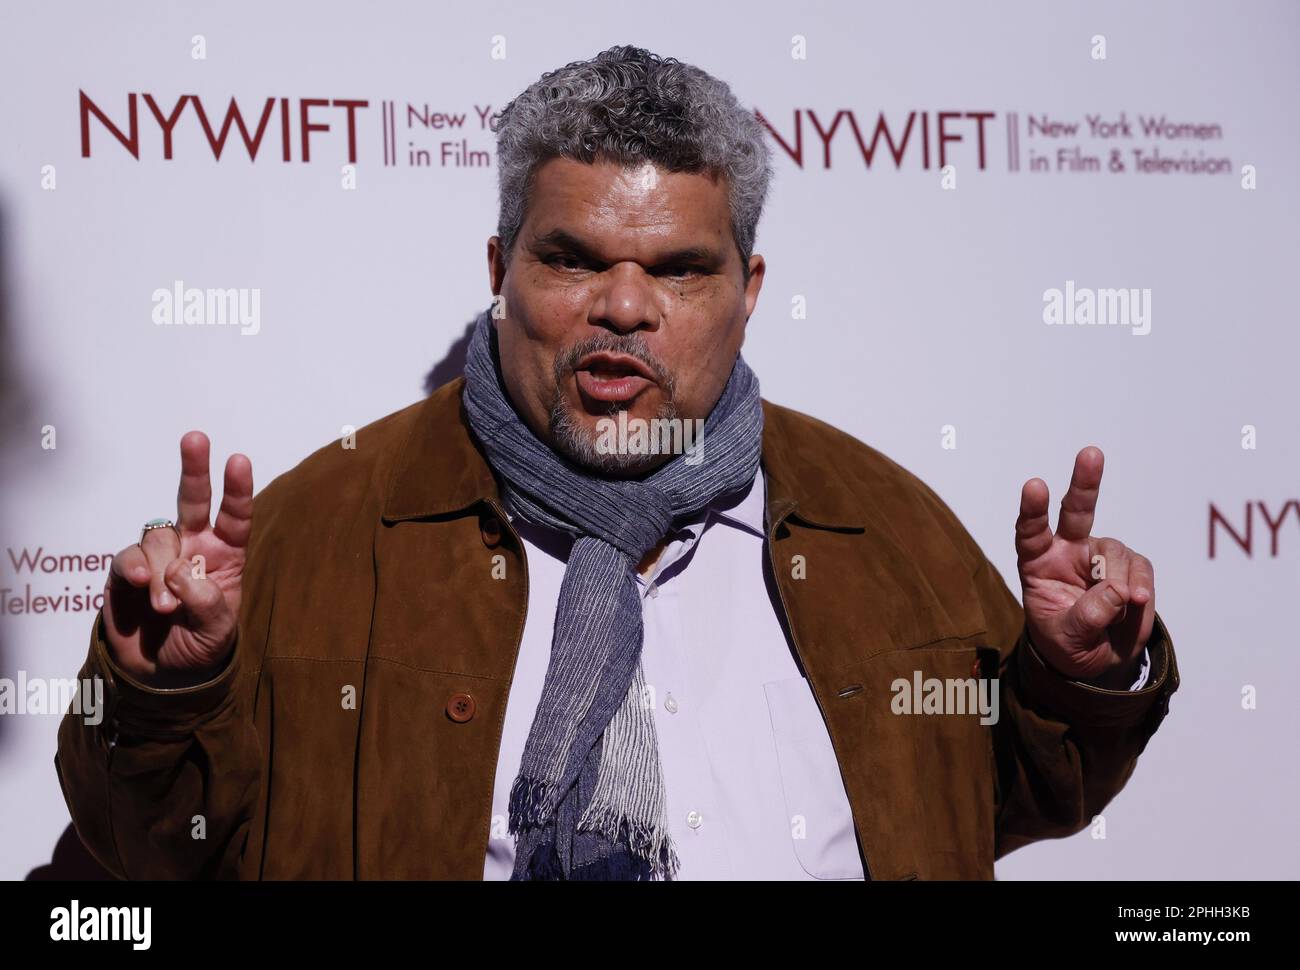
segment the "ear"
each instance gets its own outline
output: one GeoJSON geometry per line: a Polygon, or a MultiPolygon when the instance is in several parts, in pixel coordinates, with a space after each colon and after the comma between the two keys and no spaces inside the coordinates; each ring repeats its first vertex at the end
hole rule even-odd
{"type": "Polygon", "coordinates": [[[765,260],[761,255],[755,254],[749,258],[749,268],[750,274],[745,293],[746,313],[746,323],[755,310],[765,275],[765,260]]]}
{"type": "Polygon", "coordinates": [[[503,250],[499,236],[492,235],[487,242],[487,253],[489,280],[491,291],[494,296],[500,294],[506,273],[506,268],[503,250]]]}

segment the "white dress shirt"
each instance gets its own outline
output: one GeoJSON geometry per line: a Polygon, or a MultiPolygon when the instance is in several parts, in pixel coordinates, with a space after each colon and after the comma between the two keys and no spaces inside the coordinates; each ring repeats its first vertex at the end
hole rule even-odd
{"type": "MultiPolygon", "coordinates": [[[[780,605],[767,586],[765,525],[766,485],[761,468],[746,491],[722,498],[674,533],[648,578],[638,575],[644,622],[642,661],[647,686],[651,689],[670,831],[681,865],[678,879],[863,879],[864,873],[849,805],[828,731],[779,620],[780,605]]],[[[514,864],[514,838],[508,832],[508,800],[542,690],[550,654],[555,611],[570,544],[566,535],[511,517],[524,544],[529,578],[529,606],[506,712],[493,793],[491,834],[484,866],[484,879],[508,880],[514,864]]],[[[1135,690],[1144,682],[1149,665],[1145,663],[1135,690]]]]}

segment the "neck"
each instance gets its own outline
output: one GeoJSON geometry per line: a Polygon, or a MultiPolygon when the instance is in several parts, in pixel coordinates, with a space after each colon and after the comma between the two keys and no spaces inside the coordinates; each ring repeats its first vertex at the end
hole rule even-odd
{"type": "Polygon", "coordinates": [[[661,539],[651,550],[649,550],[637,566],[638,573],[643,576],[649,576],[653,568],[660,558],[668,542],[668,538],[661,539]]]}

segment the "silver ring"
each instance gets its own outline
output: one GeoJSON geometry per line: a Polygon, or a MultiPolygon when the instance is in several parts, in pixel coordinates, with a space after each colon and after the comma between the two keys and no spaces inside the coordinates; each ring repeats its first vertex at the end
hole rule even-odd
{"type": "Polygon", "coordinates": [[[179,539],[179,531],[172,520],[165,518],[159,518],[150,520],[144,524],[138,544],[142,543],[144,538],[147,533],[155,529],[162,528],[171,528],[176,531],[179,539]]]}

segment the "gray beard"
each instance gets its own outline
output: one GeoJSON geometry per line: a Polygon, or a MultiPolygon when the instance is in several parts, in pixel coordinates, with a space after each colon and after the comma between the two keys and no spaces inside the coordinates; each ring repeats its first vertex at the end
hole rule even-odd
{"type": "MultiPolygon", "coordinates": [[[[630,477],[649,471],[666,460],[665,455],[609,452],[602,452],[596,446],[599,431],[585,429],[576,418],[557,384],[550,409],[549,429],[555,449],[580,467],[614,477],[630,477]]],[[[671,399],[662,404],[654,417],[658,419],[672,419],[677,417],[677,407],[671,399]]],[[[614,417],[621,408],[613,404],[607,414],[614,417]]]]}
{"type": "MultiPolygon", "coordinates": [[[[676,381],[648,349],[641,334],[618,335],[607,332],[600,332],[589,337],[559,356],[554,363],[552,392],[549,413],[549,429],[555,449],[579,467],[614,477],[631,477],[647,472],[665,461],[663,454],[649,454],[602,452],[597,447],[598,430],[585,431],[576,415],[565,403],[563,387],[572,376],[574,367],[585,355],[602,351],[625,353],[643,362],[654,372],[666,399],[654,417],[660,419],[674,419],[679,415],[675,403],[676,381]]],[[[612,401],[605,414],[615,417],[623,407],[612,401]]]]}

